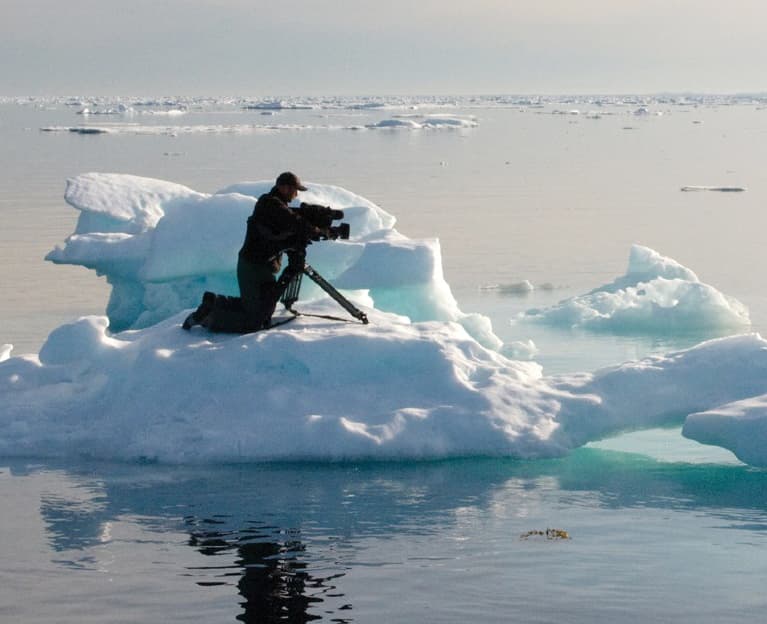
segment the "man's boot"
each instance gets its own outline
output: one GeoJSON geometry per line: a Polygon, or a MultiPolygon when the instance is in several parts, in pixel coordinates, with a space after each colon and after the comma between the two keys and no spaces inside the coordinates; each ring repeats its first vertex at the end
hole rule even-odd
{"type": "Polygon", "coordinates": [[[186,317],[182,325],[182,328],[188,331],[195,325],[201,324],[204,319],[208,316],[215,306],[216,294],[210,291],[206,291],[203,295],[201,303],[196,310],[186,317]]]}

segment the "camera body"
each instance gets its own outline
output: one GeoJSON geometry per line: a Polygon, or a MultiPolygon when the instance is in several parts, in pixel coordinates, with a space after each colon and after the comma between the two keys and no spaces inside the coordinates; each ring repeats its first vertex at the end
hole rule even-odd
{"type": "Polygon", "coordinates": [[[343,219],[344,215],[343,211],[324,206],[313,204],[301,203],[299,207],[292,209],[306,221],[315,227],[322,231],[318,240],[328,239],[335,240],[339,239],[348,240],[350,233],[350,225],[347,223],[342,223],[336,226],[331,223],[336,220],[343,219]]]}

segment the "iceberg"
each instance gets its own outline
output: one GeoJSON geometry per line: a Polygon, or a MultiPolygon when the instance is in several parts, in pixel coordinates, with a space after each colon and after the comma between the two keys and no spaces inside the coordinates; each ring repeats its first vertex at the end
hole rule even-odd
{"type": "MultiPolygon", "coordinates": [[[[213,194],[204,194],[175,183],[123,174],[88,173],[67,180],[65,201],[80,212],[74,234],[45,257],[54,263],[82,265],[106,277],[112,289],[106,312],[113,332],[148,327],[186,309],[195,307],[206,290],[238,296],[236,277],[237,254],[244,236],[244,225],[259,195],[270,190],[273,181],[245,182],[229,186],[213,194]]],[[[302,201],[342,209],[353,233],[348,241],[318,242],[309,247],[309,263],[353,299],[353,291],[378,309],[408,316],[413,320],[459,321],[483,344],[496,349],[502,345],[483,316],[461,312],[443,275],[440,246],[438,240],[411,240],[394,229],[396,219],[368,200],[345,189],[329,185],[309,184],[309,190],[301,195],[302,201]]],[[[319,291],[307,284],[304,294],[310,298],[319,291]]]]}
{"type": "MultiPolygon", "coordinates": [[[[310,183],[302,200],[343,208],[355,234],[349,241],[322,242],[309,247],[309,259],[368,314],[370,325],[323,318],[338,311],[334,302],[319,291],[301,298],[300,316],[278,329],[243,335],[211,334],[198,326],[185,333],[179,325],[204,289],[236,291],[234,264],[244,224],[257,195],[269,189],[270,182],[244,182],[207,195],[174,183],[118,174],[89,173],[68,180],[65,200],[81,213],[74,233],[47,257],[53,262],[79,264],[105,275],[113,288],[106,316],[87,316],[53,330],[38,354],[13,356],[10,344],[0,347],[0,456],[141,461],[185,464],[284,460],[427,459],[463,456],[556,457],[587,443],[627,431],[683,424],[686,436],[731,448],[745,461],[764,466],[767,431],[767,342],[755,333],[710,340],[683,351],[649,357],[592,372],[546,376],[536,361],[533,342],[501,345],[486,317],[461,312],[443,276],[438,240],[411,240],[394,229],[395,218],[364,198],[340,187],[310,183]]],[[[698,283],[694,272],[643,247],[634,248],[629,273],[599,291],[617,293],[640,281],[666,280],[698,283]]]]}
{"type": "Polygon", "coordinates": [[[528,310],[516,318],[516,322],[531,322],[567,328],[579,327],[591,330],[621,333],[687,333],[701,331],[729,332],[747,329],[751,325],[748,309],[739,301],[702,282],[692,270],[649,248],[634,244],[630,251],[627,273],[612,282],[579,296],[569,298],[549,308],[528,310]]]}

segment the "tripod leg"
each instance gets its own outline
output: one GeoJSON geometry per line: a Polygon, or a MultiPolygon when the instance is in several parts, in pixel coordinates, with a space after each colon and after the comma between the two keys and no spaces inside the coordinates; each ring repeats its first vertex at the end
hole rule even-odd
{"type": "Polygon", "coordinates": [[[303,269],[303,273],[311,279],[340,305],[355,318],[359,320],[364,324],[368,324],[368,319],[365,313],[361,311],[349,301],[328,282],[312,267],[307,263],[303,269]]]}

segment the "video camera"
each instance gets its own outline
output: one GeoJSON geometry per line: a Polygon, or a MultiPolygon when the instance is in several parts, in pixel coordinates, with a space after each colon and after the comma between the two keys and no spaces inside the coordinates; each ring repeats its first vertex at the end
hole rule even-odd
{"type": "Polygon", "coordinates": [[[338,239],[347,240],[350,234],[350,225],[347,223],[342,223],[336,226],[332,225],[332,221],[344,218],[344,212],[324,206],[302,202],[299,207],[292,209],[306,221],[321,231],[319,240],[325,240],[329,239],[334,240],[338,239]]]}
{"type": "MultiPolygon", "coordinates": [[[[343,218],[345,212],[321,205],[301,203],[299,207],[291,209],[312,227],[311,233],[304,232],[305,238],[300,242],[300,246],[289,251],[289,263],[277,282],[280,292],[279,297],[286,309],[296,316],[301,314],[292,308],[298,299],[303,275],[307,275],[311,279],[350,314],[364,324],[369,323],[366,314],[358,309],[340,293],[312,267],[306,263],[306,247],[314,240],[348,240],[350,233],[350,226],[347,222],[333,227],[332,222],[343,218]]],[[[322,318],[337,319],[335,316],[307,314],[311,316],[318,316],[322,318]]]]}

